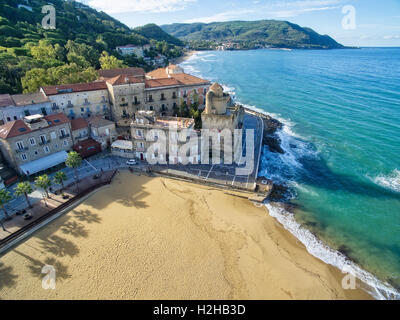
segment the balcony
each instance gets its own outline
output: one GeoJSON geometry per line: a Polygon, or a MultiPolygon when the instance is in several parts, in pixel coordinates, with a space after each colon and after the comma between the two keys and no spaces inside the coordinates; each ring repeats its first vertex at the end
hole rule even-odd
{"type": "Polygon", "coordinates": [[[165,101],[166,99],[163,95],[160,100],[161,101],[165,101]]]}
{"type": "Polygon", "coordinates": [[[89,105],[92,104],[88,101],[85,101],[84,100],[83,105],[89,105]]]}
{"type": "Polygon", "coordinates": [[[43,146],[44,145],[49,144],[51,140],[49,139],[50,140],[41,141],[40,140],[39,145],[43,146]]]}
{"type": "Polygon", "coordinates": [[[30,148],[27,147],[23,147],[25,148],[19,149],[14,150],[17,152],[15,153],[21,153],[26,151],[30,148]]]}
{"type": "Polygon", "coordinates": [[[140,101],[134,101],[133,104],[136,105],[140,105],[140,101]]]}
{"type": "Polygon", "coordinates": [[[71,103],[68,103],[66,107],[68,108],[72,108],[75,106],[71,103]]]}
{"type": "Polygon", "coordinates": [[[176,94],[173,94],[172,97],[172,99],[177,99],[177,98],[176,94]]]}
{"type": "Polygon", "coordinates": [[[123,107],[127,107],[128,105],[128,103],[121,103],[120,106],[123,107]]]}
{"type": "Polygon", "coordinates": [[[140,152],[144,152],[145,150],[145,148],[143,147],[135,147],[135,151],[140,152]]]}
{"type": "Polygon", "coordinates": [[[57,105],[52,105],[51,109],[52,109],[53,111],[58,110],[61,108],[57,105]]]}
{"type": "Polygon", "coordinates": [[[185,94],[184,93],[183,98],[187,98],[187,94],[185,94]]]}
{"type": "Polygon", "coordinates": [[[153,98],[149,98],[148,101],[149,102],[154,102],[154,99],[153,98]]]}
{"type": "Polygon", "coordinates": [[[70,137],[70,134],[62,134],[64,135],[60,135],[59,138],[60,139],[64,139],[70,137]]]}
{"type": "Polygon", "coordinates": [[[132,137],[136,140],[143,140],[146,138],[143,136],[135,135],[132,137]]]}

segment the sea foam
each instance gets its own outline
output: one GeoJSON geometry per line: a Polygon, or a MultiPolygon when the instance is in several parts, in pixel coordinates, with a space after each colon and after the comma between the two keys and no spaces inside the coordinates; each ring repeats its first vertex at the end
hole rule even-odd
{"type": "Polygon", "coordinates": [[[395,299],[400,299],[400,294],[388,284],[384,283],[368,272],[364,270],[350,260],[344,255],[326,245],[315,236],[307,229],[301,226],[295,219],[293,214],[278,206],[267,203],[264,205],[268,208],[269,214],[281,223],[285,229],[295,236],[306,248],[309,253],[328,264],[333,265],[343,272],[343,275],[350,274],[361,280],[371,288],[368,291],[373,297],[380,300],[395,299]]]}
{"type": "MultiPolygon", "coordinates": [[[[341,253],[329,247],[308,230],[299,224],[295,219],[294,215],[281,207],[267,202],[265,203],[270,215],[280,223],[304,245],[309,253],[326,263],[334,266],[343,272],[343,276],[350,274],[361,280],[369,286],[368,293],[378,300],[396,299],[400,299],[400,293],[395,290],[390,284],[383,282],[370,273],[364,270],[341,253]]],[[[296,180],[296,175],[302,168],[300,159],[303,157],[319,157],[319,152],[311,147],[305,140],[305,138],[298,135],[293,132],[294,123],[277,115],[265,112],[265,111],[256,107],[245,105],[245,107],[270,116],[278,120],[283,124],[283,128],[276,132],[281,141],[281,146],[285,153],[281,154],[268,152],[264,152],[264,157],[260,174],[272,179],[274,181],[280,183],[286,182],[288,185],[297,189],[302,189],[302,186],[296,180]],[[290,146],[295,144],[296,148],[290,146]]],[[[393,180],[400,178],[400,172],[397,170],[390,176],[391,182],[390,186],[393,186],[393,180]]],[[[290,196],[295,196],[295,190],[290,196]]]]}
{"type": "Polygon", "coordinates": [[[396,169],[395,169],[388,175],[379,175],[371,179],[373,182],[385,188],[396,192],[400,192],[400,170],[396,169]]]}

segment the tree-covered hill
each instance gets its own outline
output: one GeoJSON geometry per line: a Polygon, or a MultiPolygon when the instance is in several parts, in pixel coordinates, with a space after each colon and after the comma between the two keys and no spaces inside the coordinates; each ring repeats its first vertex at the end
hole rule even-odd
{"type": "Polygon", "coordinates": [[[259,21],[240,21],[218,22],[211,23],[173,24],[160,26],[162,29],[170,34],[183,40],[189,41],[193,47],[200,46],[216,46],[228,41],[235,42],[242,49],[266,46],[292,48],[310,48],[323,49],[342,48],[343,46],[327,35],[321,35],[309,28],[304,28],[292,23],[286,21],[268,20],[261,20],[259,21]]]}
{"type": "Polygon", "coordinates": [[[142,59],[134,56],[123,57],[115,50],[116,46],[130,44],[141,45],[151,43],[154,47],[149,54],[164,53],[169,59],[181,55],[181,40],[169,35],[155,25],[132,29],[103,12],[99,12],[79,2],[68,0],[53,0],[49,2],[42,0],[1,0],[0,5],[0,93],[18,93],[23,90],[27,92],[34,91],[41,85],[61,84],[66,82],[91,81],[97,76],[94,70],[99,68],[127,66],[139,66],[148,69],[152,68],[142,59]],[[42,7],[49,4],[54,5],[56,14],[56,29],[46,29],[42,27],[42,20],[47,13],[42,13],[42,7]],[[21,4],[28,7],[21,7],[21,4]]]}
{"type": "Polygon", "coordinates": [[[177,38],[173,36],[172,36],[160,28],[158,25],[154,24],[146,24],[146,25],[133,29],[133,31],[142,36],[146,38],[155,39],[153,40],[160,41],[165,41],[168,43],[173,44],[179,46],[183,46],[183,42],[177,38]]]}

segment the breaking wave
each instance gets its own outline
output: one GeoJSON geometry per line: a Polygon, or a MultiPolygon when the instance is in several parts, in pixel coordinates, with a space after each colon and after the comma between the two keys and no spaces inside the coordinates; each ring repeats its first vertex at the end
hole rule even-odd
{"type": "Polygon", "coordinates": [[[388,284],[384,283],[368,272],[362,269],[341,253],[327,246],[315,236],[307,229],[303,227],[295,220],[294,215],[285,210],[279,206],[266,203],[269,214],[277,220],[304,245],[309,253],[326,263],[335,266],[344,273],[350,274],[361,280],[371,288],[368,291],[373,297],[380,300],[395,299],[400,299],[400,294],[388,284]]]}
{"type": "MultiPolygon", "coordinates": [[[[351,274],[365,283],[369,288],[368,293],[378,300],[396,299],[400,299],[400,293],[387,283],[383,282],[370,273],[364,270],[341,253],[329,247],[319,239],[310,231],[296,221],[293,214],[287,211],[278,204],[265,203],[270,215],[281,223],[283,227],[296,237],[306,248],[309,253],[326,263],[335,266],[344,273],[351,274]]],[[[295,180],[300,174],[304,174],[302,163],[302,159],[319,157],[319,152],[304,138],[294,133],[292,129],[294,125],[290,120],[283,119],[275,114],[270,114],[261,109],[246,105],[247,108],[269,115],[283,123],[283,128],[276,132],[281,141],[281,146],[285,153],[283,154],[268,152],[268,147],[264,146],[263,156],[259,175],[265,176],[278,183],[286,184],[292,189],[288,197],[296,197],[296,189],[304,190],[304,187],[295,180]]],[[[400,177],[400,172],[397,170],[386,180],[391,187],[396,186],[400,177]]]]}
{"type": "Polygon", "coordinates": [[[395,169],[388,175],[379,175],[373,178],[370,178],[373,182],[380,186],[385,188],[396,192],[400,192],[400,170],[396,169],[395,169]]]}

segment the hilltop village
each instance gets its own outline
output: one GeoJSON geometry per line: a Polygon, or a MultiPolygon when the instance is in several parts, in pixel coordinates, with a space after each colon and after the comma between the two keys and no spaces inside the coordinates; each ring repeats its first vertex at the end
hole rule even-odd
{"type": "MultiPolygon", "coordinates": [[[[203,128],[219,130],[226,128],[233,130],[243,126],[244,111],[243,107],[235,105],[229,95],[225,93],[220,85],[185,73],[183,69],[176,65],[170,65],[165,68],[160,68],[148,73],[140,68],[131,68],[104,70],[98,70],[98,80],[87,83],[41,87],[38,92],[30,94],[0,95],[0,148],[3,159],[2,177],[6,185],[13,183],[18,177],[35,175],[64,163],[69,151],[76,150],[84,159],[109,148],[113,154],[124,158],[146,160],[148,143],[145,139],[148,130],[156,128],[168,131],[171,124],[179,130],[187,128],[199,129],[203,128]]],[[[178,163],[182,160],[177,157],[169,159],[171,163],[178,163]]],[[[197,157],[191,163],[198,163],[201,158],[197,157]]]]}

